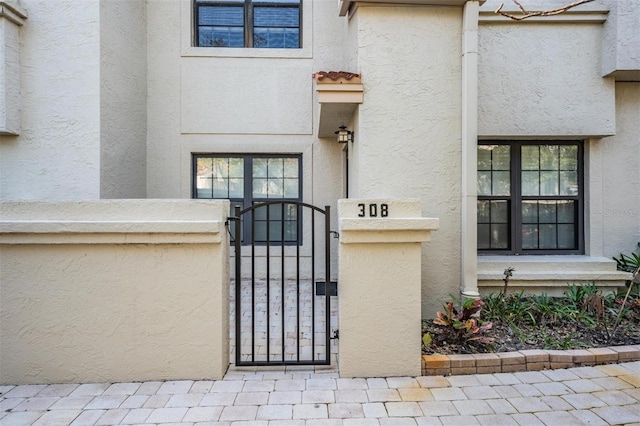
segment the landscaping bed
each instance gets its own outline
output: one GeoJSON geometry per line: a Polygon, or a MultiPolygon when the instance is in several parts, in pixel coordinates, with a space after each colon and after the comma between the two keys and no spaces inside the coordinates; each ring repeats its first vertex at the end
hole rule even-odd
{"type": "Polygon", "coordinates": [[[635,289],[624,302],[624,294],[604,295],[593,285],[574,286],[569,286],[563,297],[555,298],[544,295],[528,295],[523,293],[493,294],[479,301],[451,302],[446,304],[436,319],[423,322],[423,354],[475,354],[511,352],[538,349],[549,350],[597,348],[624,345],[640,345],[640,295],[635,289]]]}

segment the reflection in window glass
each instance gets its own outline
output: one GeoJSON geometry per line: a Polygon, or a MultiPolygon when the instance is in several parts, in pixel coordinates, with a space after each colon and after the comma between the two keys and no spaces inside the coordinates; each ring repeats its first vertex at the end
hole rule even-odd
{"type": "Polygon", "coordinates": [[[271,0],[267,1],[251,0],[234,0],[221,2],[210,0],[194,0],[197,47],[243,47],[266,48],[301,48],[300,29],[301,0],[271,0]],[[250,22],[245,21],[245,16],[252,17],[250,22]]]}
{"type": "MultiPolygon", "coordinates": [[[[301,201],[300,155],[277,156],[273,155],[257,155],[231,156],[198,154],[193,156],[194,173],[193,194],[194,198],[207,199],[231,199],[231,214],[233,215],[235,205],[246,206],[273,200],[301,201]]],[[[273,205],[269,211],[269,221],[266,216],[266,209],[258,208],[255,213],[256,221],[253,235],[258,242],[267,242],[267,228],[270,242],[282,242],[282,232],[285,232],[285,243],[295,243],[298,239],[298,215],[297,206],[285,203],[285,216],[282,215],[282,205],[273,205]]],[[[249,220],[241,228],[244,243],[250,241],[252,234],[249,220]]],[[[232,236],[234,227],[232,222],[232,236]]]]}
{"type": "Polygon", "coordinates": [[[539,143],[514,141],[507,143],[479,144],[478,149],[478,250],[502,250],[507,253],[539,253],[567,251],[573,254],[581,251],[581,229],[582,193],[581,182],[582,152],[580,144],[575,142],[539,143]]]}

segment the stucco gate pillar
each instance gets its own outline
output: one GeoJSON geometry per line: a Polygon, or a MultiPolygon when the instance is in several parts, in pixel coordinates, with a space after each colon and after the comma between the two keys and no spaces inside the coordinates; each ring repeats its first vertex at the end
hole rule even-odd
{"type": "Polygon", "coordinates": [[[340,335],[339,356],[340,376],[345,377],[370,377],[415,376],[420,375],[421,325],[421,243],[429,240],[431,231],[438,229],[439,219],[421,217],[421,203],[419,199],[401,200],[375,199],[347,199],[338,201],[338,214],[340,241],[339,248],[339,325],[340,335]]]}

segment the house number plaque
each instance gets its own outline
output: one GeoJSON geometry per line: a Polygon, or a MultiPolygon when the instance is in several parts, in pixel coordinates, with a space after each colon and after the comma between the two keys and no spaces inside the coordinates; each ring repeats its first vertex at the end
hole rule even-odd
{"type": "Polygon", "coordinates": [[[361,202],[358,206],[359,212],[357,217],[388,217],[389,211],[388,204],[384,203],[380,204],[376,203],[366,204],[361,202]]]}

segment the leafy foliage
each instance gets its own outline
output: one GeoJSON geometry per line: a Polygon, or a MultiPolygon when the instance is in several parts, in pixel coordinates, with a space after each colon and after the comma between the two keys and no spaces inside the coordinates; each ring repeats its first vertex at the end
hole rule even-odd
{"type": "Polygon", "coordinates": [[[640,267],[640,242],[638,242],[636,251],[639,253],[632,252],[628,255],[621,253],[619,258],[613,257],[617,264],[617,270],[633,273],[640,267]]]}
{"type": "MultiPolygon", "coordinates": [[[[462,344],[467,344],[474,343],[483,345],[490,344],[494,339],[486,334],[492,328],[492,323],[488,322],[483,322],[475,316],[480,313],[483,304],[482,300],[466,299],[459,312],[454,301],[449,301],[443,305],[444,311],[438,311],[433,323],[443,328],[442,332],[437,335],[437,340],[441,341],[446,340],[462,344]]],[[[423,342],[426,346],[427,344],[423,336],[423,342]]],[[[431,338],[433,337],[429,336],[429,342],[432,343],[431,338]]]]}
{"type": "Polygon", "coordinates": [[[449,353],[467,353],[539,348],[560,349],[640,343],[640,286],[635,286],[626,299],[624,294],[604,293],[593,284],[587,283],[568,286],[562,297],[553,297],[546,294],[528,295],[523,292],[507,294],[493,293],[481,301],[467,300],[459,312],[454,302],[446,303],[431,326],[425,323],[423,336],[428,334],[428,343],[423,340],[425,353],[437,353],[446,347],[449,353]],[[617,328],[616,317],[619,313],[621,320],[617,328]]]}

